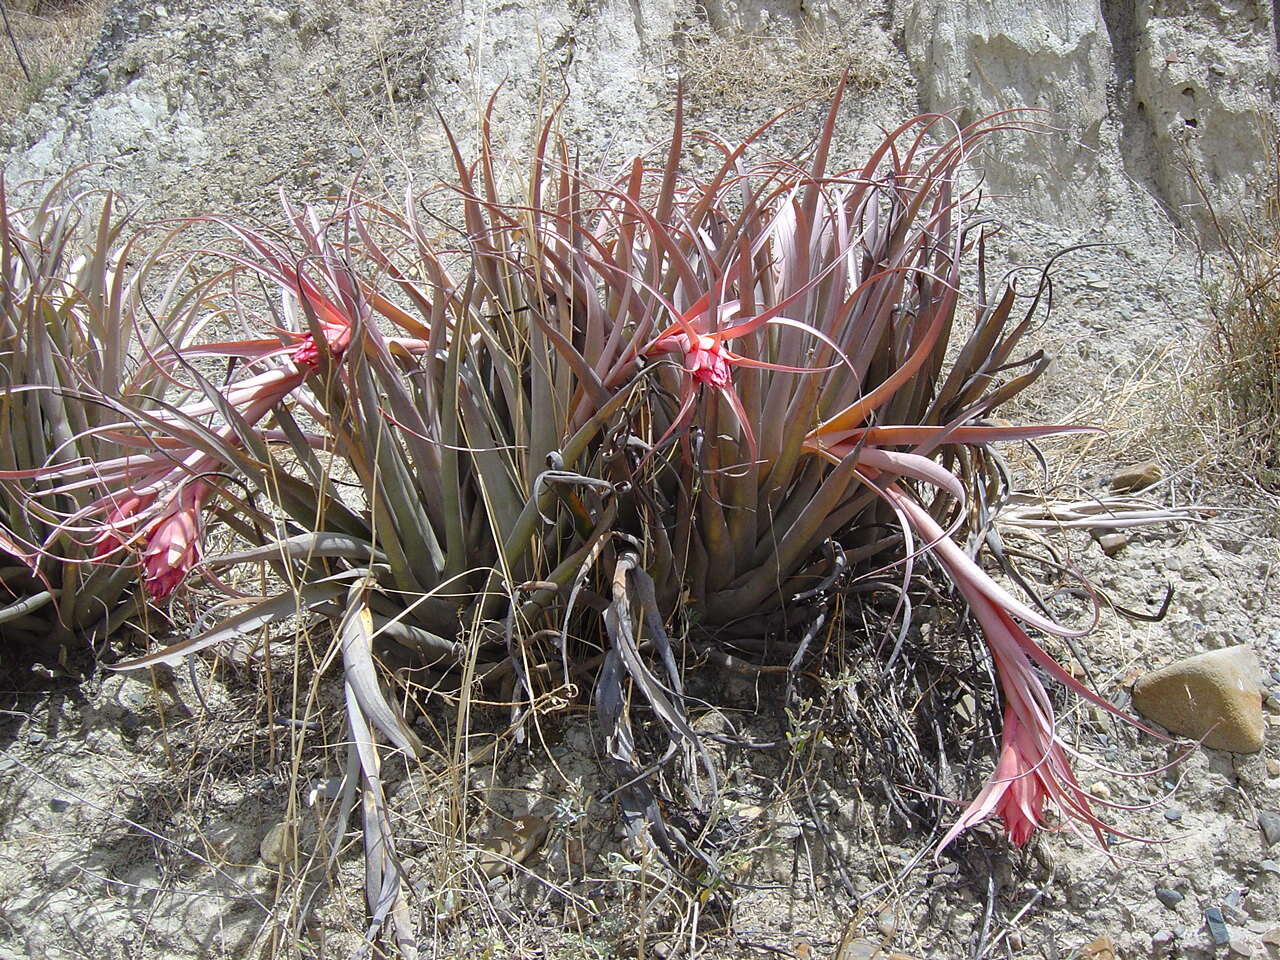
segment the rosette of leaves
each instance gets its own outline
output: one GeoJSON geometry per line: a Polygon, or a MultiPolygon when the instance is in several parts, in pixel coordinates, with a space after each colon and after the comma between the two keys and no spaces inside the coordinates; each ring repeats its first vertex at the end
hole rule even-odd
{"type": "MultiPolygon", "coordinates": [[[[15,204],[11,191],[0,181],[0,430],[0,542],[0,636],[7,663],[39,662],[68,666],[94,642],[145,610],[145,598],[136,592],[138,567],[128,558],[105,561],[95,511],[139,450],[110,429],[121,417],[115,400],[127,394],[134,409],[147,410],[160,401],[165,381],[144,356],[177,332],[162,318],[151,324],[144,339],[135,324],[140,292],[157,261],[143,248],[140,234],[126,232],[128,222],[111,192],[77,189],[75,172],[52,184],[30,205],[15,204]]],[[[170,290],[157,301],[162,317],[170,302],[170,290]]]]}
{"type": "Polygon", "coordinates": [[[669,145],[608,177],[585,172],[551,121],[540,130],[516,190],[484,124],[474,162],[454,144],[455,182],[407,198],[403,208],[351,193],[326,211],[289,207],[280,229],[224,223],[234,243],[191,258],[180,315],[195,328],[212,312],[248,330],[245,339],[181,344],[158,357],[176,392],[163,415],[124,417],[116,434],[139,441],[138,424],[202,470],[237,477],[243,496],[224,483],[208,506],[251,546],[197,566],[209,576],[241,563],[270,564],[281,586],[190,638],[121,666],[166,663],[303,612],[331,617],[342,649],[351,750],[333,853],[358,793],[363,794],[371,934],[386,917],[403,926],[401,889],[379,777],[379,740],[414,755],[422,745],[384,693],[391,666],[423,687],[489,685],[510,707],[517,737],[530,714],[590,694],[623,785],[618,793],[629,830],[652,840],[671,862],[711,861],[698,840],[714,811],[715,771],[686,717],[683,664],[772,656],[797,673],[823,637],[843,628],[849,598],[875,589],[898,596],[896,645],[909,635],[913,575],[924,557],[975,612],[1005,695],[1006,747],[1000,771],[1017,771],[1017,791],[999,771],[957,828],[999,815],[1020,843],[1039,825],[1046,801],[1101,842],[1106,838],[1056,736],[1053,709],[1035,667],[1099,703],[1025,632],[1073,633],[999,585],[975,559],[984,545],[1000,544],[995,521],[1010,489],[996,445],[1083,427],[995,424],[991,415],[1044,371],[1044,357],[1017,348],[1042,307],[1043,277],[1020,296],[1012,281],[989,283],[970,153],[990,134],[1026,126],[1010,114],[959,127],[942,115],[906,121],[855,167],[833,161],[839,94],[811,149],[801,158],[759,159],[769,124],[736,145],[685,131],[680,109],[669,145]],[[686,830],[661,814],[651,771],[685,762],[686,830]],[[634,704],[645,704],[670,741],[648,757],[631,728],[634,704]],[[685,168],[685,145],[695,135],[718,159],[704,175],[685,168]],[[221,383],[199,375],[209,357],[233,361],[221,383]],[[223,264],[212,281],[196,270],[211,254],[223,264]]]}

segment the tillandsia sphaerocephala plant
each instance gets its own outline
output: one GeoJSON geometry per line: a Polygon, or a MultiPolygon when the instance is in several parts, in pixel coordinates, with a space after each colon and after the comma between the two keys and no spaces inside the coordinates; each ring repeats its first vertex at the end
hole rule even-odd
{"type": "MultiPolygon", "coordinates": [[[[623,816],[673,860],[707,854],[662,816],[647,769],[670,763],[693,763],[687,798],[714,816],[715,771],[686,715],[681,665],[731,649],[737,657],[779,652],[798,672],[819,629],[845,625],[836,612],[861,584],[898,581],[901,644],[910,624],[913,573],[927,564],[946,575],[983,628],[1003,691],[1006,739],[995,775],[943,842],[986,818],[999,815],[1016,843],[1045,822],[1044,804],[1104,842],[1091,799],[1075,780],[1037,669],[1096,701],[1020,627],[1074,634],[999,586],[974,557],[994,533],[1009,482],[995,445],[1087,428],[995,425],[992,413],[1040,376],[1045,358],[1016,352],[1041,307],[1042,283],[1024,297],[1010,284],[989,295],[977,190],[966,160],[989,137],[1029,126],[1016,112],[957,127],[948,116],[920,116],[889,132],[861,165],[834,162],[840,93],[804,158],[759,159],[774,119],[734,146],[686,129],[679,104],[670,144],[608,176],[585,172],[551,119],[538,132],[519,190],[492,145],[489,103],[473,163],[454,144],[455,180],[395,204],[351,193],[321,208],[286,209],[281,230],[222,223],[235,246],[183,259],[181,319],[188,331],[220,321],[249,332],[243,339],[170,338],[146,354],[174,396],[154,411],[119,400],[114,432],[143,451],[94,475],[84,463],[58,482],[92,486],[98,498],[72,516],[96,550],[139,550],[155,595],[194,566],[210,575],[241,563],[269,563],[289,585],[186,640],[121,666],[168,662],[307,610],[334,618],[343,647],[353,748],[343,810],[364,790],[366,849],[382,863],[369,906],[378,924],[402,901],[378,777],[378,738],[410,754],[421,748],[382,692],[374,662],[420,671],[429,683],[484,683],[502,691],[518,735],[530,712],[591,690],[622,787],[623,816]],[[632,703],[645,703],[671,736],[664,755],[643,758],[630,729],[632,703]],[[201,511],[211,510],[247,542],[245,549],[200,561],[201,511]],[[685,145],[696,137],[717,159],[704,175],[685,168],[685,145]],[[237,361],[222,383],[200,371],[209,358],[237,361]]],[[[1128,512],[1134,523],[1168,519],[1145,506],[1128,512]]],[[[1101,526],[1121,521],[1106,510],[1092,515],[1101,526]]]]}
{"type": "Polygon", "coordinates": [[[82,653],[131,618],[142,623],[146,597],[135,589],[137,572],[107,549],[111,526],[103,523],[115,509],[142,510],[120,482],[138,460],[155,462],[152,443],[138,444],[117,430],[121,418],[116,398],[129,396],[129,409],[144,417],[162,406],[166,383],[161,370],[138,360],[162,343],[182,343],[191,332],[169,318],[187,295],[161,282],[170,268],[164,261],[164,243],[145,231],[134,230],[112,192],[79,188],[80,171],[74,171],[49,185],[0,183],[0,418],[0,602],[0,641],[8,665],[33,662],[79,669],[82,653]],[[157,314],[145,327],[137,323],[144,288],[154,285],[149,305],[157,314]]]}

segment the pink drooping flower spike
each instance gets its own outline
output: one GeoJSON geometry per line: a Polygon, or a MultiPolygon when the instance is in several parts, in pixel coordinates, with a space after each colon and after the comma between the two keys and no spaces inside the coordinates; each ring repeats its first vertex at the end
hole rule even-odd
{"type": "MultiPolygon", "coordinates": [[[[103,485],[108,492],[74,518],[81,531],[87,527],[95,538],[95,558],[102,562],[125,547],[140,552],[147,591],[154,600],[169,595],[201,558],[202,512],[216,488],[208,479],[229,468],[217,455],[177,439],[197,422],[231,408],[240,421],[238,429],[253,428],[275,407],[298,390],[321,366],[322,355],[339,361],[349,349],[357,326],[369,323],[373,310],[418,333],[423,328],[384,298],[366,288],[345,268],[343,258],[323,237],[323,226],[313,214],[299,215],[286,203],[286,209],[308,250],[300,259],[284,246],[258,232],[212,217],[232,232],[253,256],[223,253],[225,257],[275,285],[281,292],[285,314],[301,330],[274,328],[275,337],[186,345],[156,359],[161,365],[204,357],[224,357],[244,361],[248,376],[225,387],[217,403],[207,398],[149,414],[156,424],[178,428],[158,448],[103,464],[90,464],[50,471],[65,481],[57,490],[103,485]],[[313,279],[303,267],[304,262],[315,266],[313,279]]],[[[237,428],[228,423],[208,431],[219,445],[238,446],[237,428]]],[[[428,348],[425,340],[395,336],[387,341],[413,354],[428,348]]]]}
{"type": "Polygon", "coordinates": [[[146,540],[143,556],[146,588],[153,599],[160,599],[172,592],[199,560],[202,552],[201,543],[203,528],[203,506],[212,491],[207,483],[198,480],[184,485],[179,494],[172,498],[167,512],[154,523],[146,540]]]}
{"type": "MultiPolygon", "coordinates": [[[[110,510],[102,524],[94,555],[103,560],[130,544],[140,549],[147,592],[152,599],[162,599],[171,593],[200,559],[202,552],[203,510],[215,488],[204,478],[226,468],[215,455],[193,449],[184,451],[165,448],[163,462],[169,466],[157,475],[153,468],[138,478],[141,482],[107,494],[97,504],[110,510]]],[[[300,387],[319,360],[314,340],[307,336],[292,351],[286,366],[260,374],[231,388],[225,398],[247,427],[255,427],[275,406],[300,387]]],[[[212,402],[200,401],[178,408],[175,412],[156,415],[159,419],[180,424],[215,412],[212,402]]],[[[235,430],[226,424],[212,432],[223,442],[236,444],[235,430]]],[[[155,457],[139,457],[139,468],[154,467],[155,457]]]]}
{"type": "Polygon", "coordinates": [[[931,515],[894,482],[879,483],[881,494],[933,550],[977,618],[996,667],[1005,706],[1001,752],[993,775],[938,845],[938,853],[964,831],[992,817],[1000,817],[1013,844],[1024,845],[1037,827],[1043,826],[1046,801],[1055,808],[1064,826],[1083,836],[1084,827],[1101,848],[1107,848],[1107,833],[1118,833],[1094,814],[1091,797],[1074,776],[1066,747],[1057,734],[1051,701],[1034,668],[1038,667],[1077,694],[1150,734],[1158,735],[1074,678],[1031,638],[1015,619],[1048,633],[1069,637],[1083,632],[1065,628],[1016,600],[985,573],[951,538],[931,515]]]}
{"type": "MultiPolygon", "coordinates": [[[[55,482],[32,496],[43,497],[97,488],[104,494],[60,523],[59,530],[90,538],[95,563],[110,563],[123,551],[139,557],[147,593],[153,600],[168,596],[198,562],[202,553],[203,511],[216,489],[211,479],[231,466],[208,447],[240,445],[237,429],[256,427],[272,409],[300,388],[320,365],[322,352],[339,360],[349,347],[356,323],[370,312],[366,298],[335,269],[323,288],[289,262],[287,252],[255,233],[230,225],[247,247],[263,257],[261,262],[231,254],[231,259],[276,283],[288,303],[299,304],[310,331],[277,330],[274,338],[185,345],[153,358],[161,367],[201,357],[225,357],[245,361],[247,376],[224,387],[217,403],[207,397],[147,413],[148,422],[124,422],[104,430],[128,445],[149,448],[108,461],[60,463],[37,470],[4,473],[3,479],[51,479],[55,482]],[[193,426],[230,409],[241,422],[202,429],[212,442],[199,446],[181,439],[193,426]]],[[[407,350],[422,349],[418,341],[405,341],[407,350]]]]}

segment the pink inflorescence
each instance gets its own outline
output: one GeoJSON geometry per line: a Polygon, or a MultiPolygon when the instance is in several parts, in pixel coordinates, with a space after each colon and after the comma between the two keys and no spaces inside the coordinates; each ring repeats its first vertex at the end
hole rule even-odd
{"type": "Polygon", "coordinates": [[[319,362],[319,350],[313,336],[307,334],[292,351],[291,356],[294,363],[299,370],[315,368],[319,362]]]}
{"type": "Polygon", "coordinates": [[[1034,742],[1025,734],[1015,711],[1006,708],[1001,753],[994,773],[986,789],[994,796],[994,814],[1000,817],[1013,844],[1020,847],[1026,844],[1037,827],[1041,826],[1044,802],[1049,792],[1042,766],[1048,758],[1036,755],[1034,742]]]}
{"type": "Polygon", "coordinates": [[[684,367],[698,383],[717,388],[727,387],[731,383],[732,377],[730,362],[721,343],[712,336],[698,336],[696,343],[691,344],[689,336],[683,336],[684,367]]]}
{"type": "Polygon", "coordinates": [[[184,486],[167,511],[152,525],[143,554],[143,562],[147,592],[154,599],[160,599],[171,593],[198,561],[201,554],[200,538],[203,529],[202,508],[211,491],[207,483],[196,481],[184,486]]]}

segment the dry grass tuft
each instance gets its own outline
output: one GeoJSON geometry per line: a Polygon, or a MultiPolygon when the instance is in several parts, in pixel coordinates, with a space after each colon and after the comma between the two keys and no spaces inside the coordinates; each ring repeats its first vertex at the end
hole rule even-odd
{"type": "Polygon", "coordinates": [[[102,0],[7,0],[2,4],[6,22],[0,24],[0,91],[0,124],[9,123],[30,105],[40,99],[49,88],[65,80],[84,58],[101,25],[106,9],[102,0]]]}
{"type": "Polygon", "coordinates": [[[1188,169],[1214,225],[1210,239],[1218,245],[1205,255],[1210,279],[1206,285],[1211,318],[1198,390],[1207,408],[1216,408],[1226,446],[1241,462],[1253,468],[1258,482],[1270,490],[1280,490],[1280,131],[1270,122],[1263,124],[1259,134],[1267,152],[1267,163],[1255,195],[1260,198],[1256,210],[1244,211],[1228,222],[1212,204],[1206,183],[1192,165],[1188,169]]]}
{"type": "Polygon", "coordinates": [[[751,35],[717,36],[691,46],[683,57],[691,98],[729,108],[765,104],[794,103],[809,98],[830,96],[847,69],[849,89],[855,92],[868,92],[885,86],[891,79],[889,63],[875,52],[864,50],[836,34],[807,29],[790,38],[751,35]]]}

